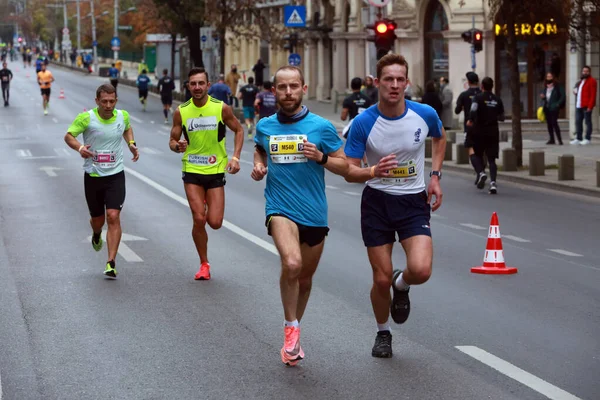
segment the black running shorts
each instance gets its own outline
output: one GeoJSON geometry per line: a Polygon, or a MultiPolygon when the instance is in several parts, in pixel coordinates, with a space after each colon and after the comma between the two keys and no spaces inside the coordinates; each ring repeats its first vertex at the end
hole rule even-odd
{"type": "Polygon", "coordinates": [[[408,238],[419,235],[431,236],[430,223],[430,206],[427,202],[427,195],[425,191],[416,194],[400,195],[394,195],[366,186],[363,191],[361,205],[361,228],[363,240],[366,247],[374,247],[396,242],[396,235],[400,242],[408,238]]]}
{"type": "Polygon", "coordinates": [[[145,100],[148,96],[148,89],[138,89],[139,98],[144,98],[145,100]]]}
{"type": "Polygon", "coordinates": [[[84,174],[84,186],[86,199],[91,217],[98,217],[105,215],[105,209],[112,209],[121,210],[123,206],[126,194],[125,185],[125,175],[123,171],[113,175],[102,177],[93,177],[88,174],[84,174]]]}
{"type": "Polygon", "coordinates": [[[43,96],[45,95],[49,97],[51,93],[51,89],[49,88],[45,88],[47,89],[41,89],[41,95],[43,96]]]}
{"type": "Polygon", "coordinates": [[[484,153],[488,159],[497,159],[499,156],[499,138],[492,135],[483,135],[481,136],[477,136],[474,142],[474,146],[473,146],[475,154],[479,157],[483,157],[484,153]]]}
{"type": "Polygon", "coordinates": [[[292,220],[288,217],[282,214],[271,214],[266,217],[265,225],[266,225],[269,236],[272,236],[270,223],[273,216],[278,216],[283,217],[293,222],[297,225],[299,232],[299,238],[300,244],[306,243],[308,246],[312,247],[317,245],[323,242],[329,231],[329,227],[316,227],[303,225],[296,222],[292,220]]]}
{"type": "Polygon", "coordinates": [[[161,94],[161,101],[163,105],[172,105],[173,100],[172,99],[172,95],[168,94],[161,94]]]}
{"type": "Polygon", "coordinates": [[[193,184],[204,187],[205,191],[210,189],[217,188],[225,186],[226,182],[225,175],[224,173],[206,175],[194,173],[186,172],[182,172],[182,179],[184,183],[193,184]]]}

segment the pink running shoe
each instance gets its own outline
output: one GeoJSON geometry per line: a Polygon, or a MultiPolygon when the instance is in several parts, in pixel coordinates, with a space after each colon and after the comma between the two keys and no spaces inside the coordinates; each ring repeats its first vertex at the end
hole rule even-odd
{"type": "Polygon", "coordinates": [[[210,272],[210,264],[207,262],[201,264],[199,271],[195,274],[195,280],[210,280],[211,277],[210,272]]]}
{"type": "Polygon", "coordinates": [[[284,345],[281,350],[281,358],[283,363],[289,366],[293,366],[297,365],[299,361],[305,357],[304,353],[300,345],[300,327],[290,327],[286,326],[284,329],[284,345]]]}

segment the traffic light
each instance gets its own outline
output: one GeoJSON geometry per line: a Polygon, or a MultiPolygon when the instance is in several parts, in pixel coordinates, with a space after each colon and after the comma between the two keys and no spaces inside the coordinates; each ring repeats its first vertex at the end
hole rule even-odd
{"type": "Polygon", "coordinates": [[[469,43],[470,45],[472,42],[472,38],[473,40],[472,34],[472,30],[469,30],[462,33],[461,36],[465,42],[469,43]]]}
{"type": "Polygon", "coordinates": [[[473,31],[473,40],[474,52],[478,52],[482,51],[483,47],[483,36],[482,31],[475,29],[473,31]]]}
{"type": "Polygon", "coordinates": [[[373,24],[367,25],[367,29],[375,30],[375,35],[366,39],[369,41],[373,41],[375,43],[378,61],[380,59],[391,51],[394,47],[395,41],[397,37],[395,33],[397,26],[395,21],[388,19],[384,19],[377,21],[373,24]]]}
{"type": "Polygon", "coordinates": [[[290,53],[293,53],[295,48],[296,48],[298,40],[298,36],[297,33],[290,33],[292,34],[287,34],[283,36],[283,40],[287,41],[284,43],[283,47],[285,50],[289,50],[290,53]]]}

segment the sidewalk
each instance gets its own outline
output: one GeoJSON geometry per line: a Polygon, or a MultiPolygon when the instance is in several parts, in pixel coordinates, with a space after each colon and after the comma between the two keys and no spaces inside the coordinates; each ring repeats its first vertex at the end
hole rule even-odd
{"type": "MultiPolygon", "coordinates": [[[[576,145],[569,145],[570,138],[566,135],[565,145],[546,145],[547,133],[534,134],[534,139],[523,140],[523,169],[515,172],[502,171],[502,156],[496,161],[499,167],[498,178],[500,186],[503,181],[508,181],[542,187],[591,196],[600,197],[600,187],[597,186],[596,163],[600,161],[600,135],[593,135],[591,144],[586,146],[576,145]],[[562,155],[573,155],[575,159],[575,180],[569,181],[558,181],[558,157],[562,155]],[[544,176],[530,176],[528,168],[529,160],[529,153],[533,151],[543,151],[545,155],[545,163],[546,167],[544,176]]],[[[347,122],[341,120],[339,114],[333,114],[333,104],[314,100],[305,100],[304,104],[313,112],[331,121],[340,133],[347,122]]],[[[452,160],[444,162],[443,169],[465,173],[475,175],[471,164],[456,164],[456,144],[449,144],[452,148],[452,160]]],[[[503,148],[510,148],[512,136],[509,132],[508,142],[500,142],[500,155],[503,148]]],[[[464,137],[462,133],[457,132],[456,139],[458,143],[463,143],[464,137]]],[[[425,163],[430,167],[431,159],[427,158],[425,163]]]]}

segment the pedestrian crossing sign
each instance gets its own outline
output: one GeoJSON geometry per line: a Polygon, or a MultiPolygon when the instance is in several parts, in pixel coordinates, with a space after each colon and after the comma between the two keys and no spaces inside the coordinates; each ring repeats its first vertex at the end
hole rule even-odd
{"type": "Polygon", "coordinates": [[[288,5],[284,7],[284,25],[287,27],[306,27],[306,6],[294,6],[288,5]]]}

